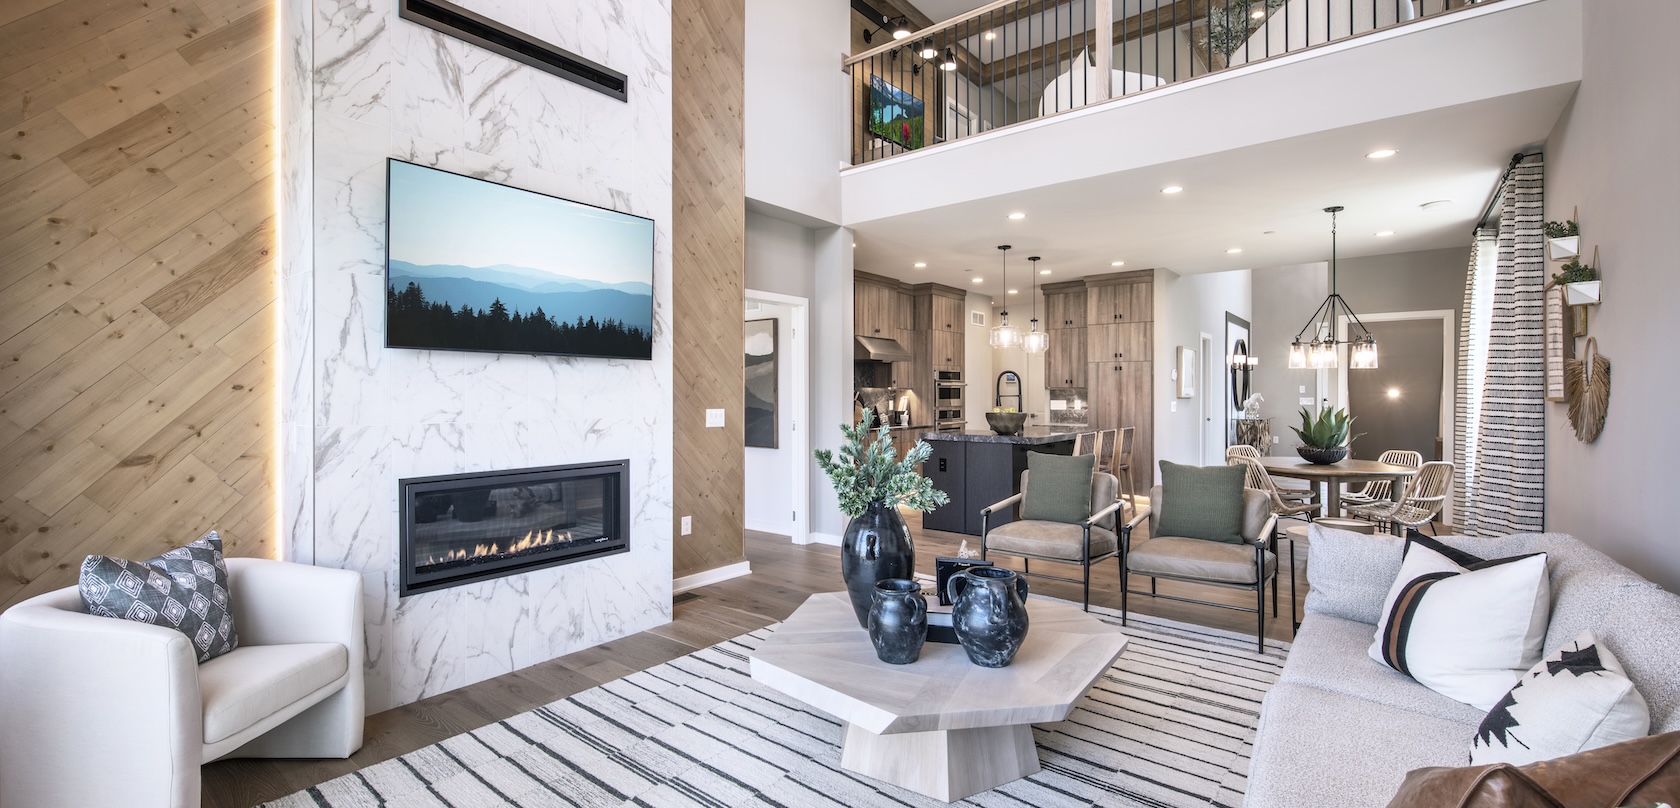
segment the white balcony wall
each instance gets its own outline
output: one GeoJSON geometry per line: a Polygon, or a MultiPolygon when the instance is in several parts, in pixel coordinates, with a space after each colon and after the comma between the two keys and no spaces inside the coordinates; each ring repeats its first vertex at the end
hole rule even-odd
{"type": "Polygon", "coordinates": [[[848,158],[849,84],[841,64],[849,49],[849,7],[844,0],[746,0],[745,57],[745,184],[748,199],[816,220],[807,224],[839,223],[840,195],[837,171],[848,158]]]}

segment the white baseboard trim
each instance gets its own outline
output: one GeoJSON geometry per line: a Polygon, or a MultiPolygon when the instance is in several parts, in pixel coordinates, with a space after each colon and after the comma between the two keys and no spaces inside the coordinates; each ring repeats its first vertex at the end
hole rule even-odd
{"type": "Polygon", "coordinates": [[[673,596],[704,586],[752,574],[748,560],[735,563],[675,578],[673,582],[673,596]]]}
{"type": "Polygon", "coordinates": [[[770,533],[785,536],[792,536],[794,532],[794,522],[781,522],[749,519],[744,521],[744,527],[749,530],[770,533]]]}
{"type": "Polygon", "coordinates": [[[816,532],[811,532],[807,534],[807,544],[824,544],[834,546],[840,546],[842,543],[842,536],[838,535],[816,532]]]}

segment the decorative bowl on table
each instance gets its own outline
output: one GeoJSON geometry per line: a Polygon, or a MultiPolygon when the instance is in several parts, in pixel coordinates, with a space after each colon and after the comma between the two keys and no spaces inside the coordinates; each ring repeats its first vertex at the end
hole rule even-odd
{"type": "Polygon", "coordinates": [[[1330,465],[1339,462],[1347,457],[1349,451],[1348,447],[1328,448],[1319,448],[1302,445],[1297,447],[1298,454],[1304,459],[1313,464],[1322,465],[1330,465]]]}
{"type": "Polygon", "coordinates": [[[996,435],[1017,435],[1021,434],[1027,415],[1021,412],[986,412],[985,416],[989,426],[996,435]]]}

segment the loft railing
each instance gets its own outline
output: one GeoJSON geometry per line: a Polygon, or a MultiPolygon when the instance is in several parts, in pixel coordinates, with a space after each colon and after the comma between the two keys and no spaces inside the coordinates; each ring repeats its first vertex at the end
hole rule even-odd
{"type": "Polygon", "coordinates": [[[851,79],[853,129],[852,164],[863,164],[1115,98],[1131,95],[1204,75],[1491,0],[999,0],[963,16],[939,23],[844,60],[851,79]]]}

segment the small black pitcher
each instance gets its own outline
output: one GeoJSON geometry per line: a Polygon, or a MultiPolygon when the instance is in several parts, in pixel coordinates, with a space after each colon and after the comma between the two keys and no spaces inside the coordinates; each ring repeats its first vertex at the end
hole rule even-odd
{"type": "Polygon", "coordinates": [[[1012,570],[995,567],[974,567],[953,576],[947,583],[948,594],[953,603],[952,616],[954,632],[972,663],[979,666],[997,668],[1008,666],[1024,641],[1028,631],[1028,616],[1025,599],[1028,593],[1027,581],[1012,570]]]}
{"type": "Polygon", "coordinates": [[[927,603],[914,580],[894,578],[880,581],[875,585],[872,604],[868,617],[868,632],[879,658],[890,664],[909,664],[917,660],[927,637],[927,603]]]}

